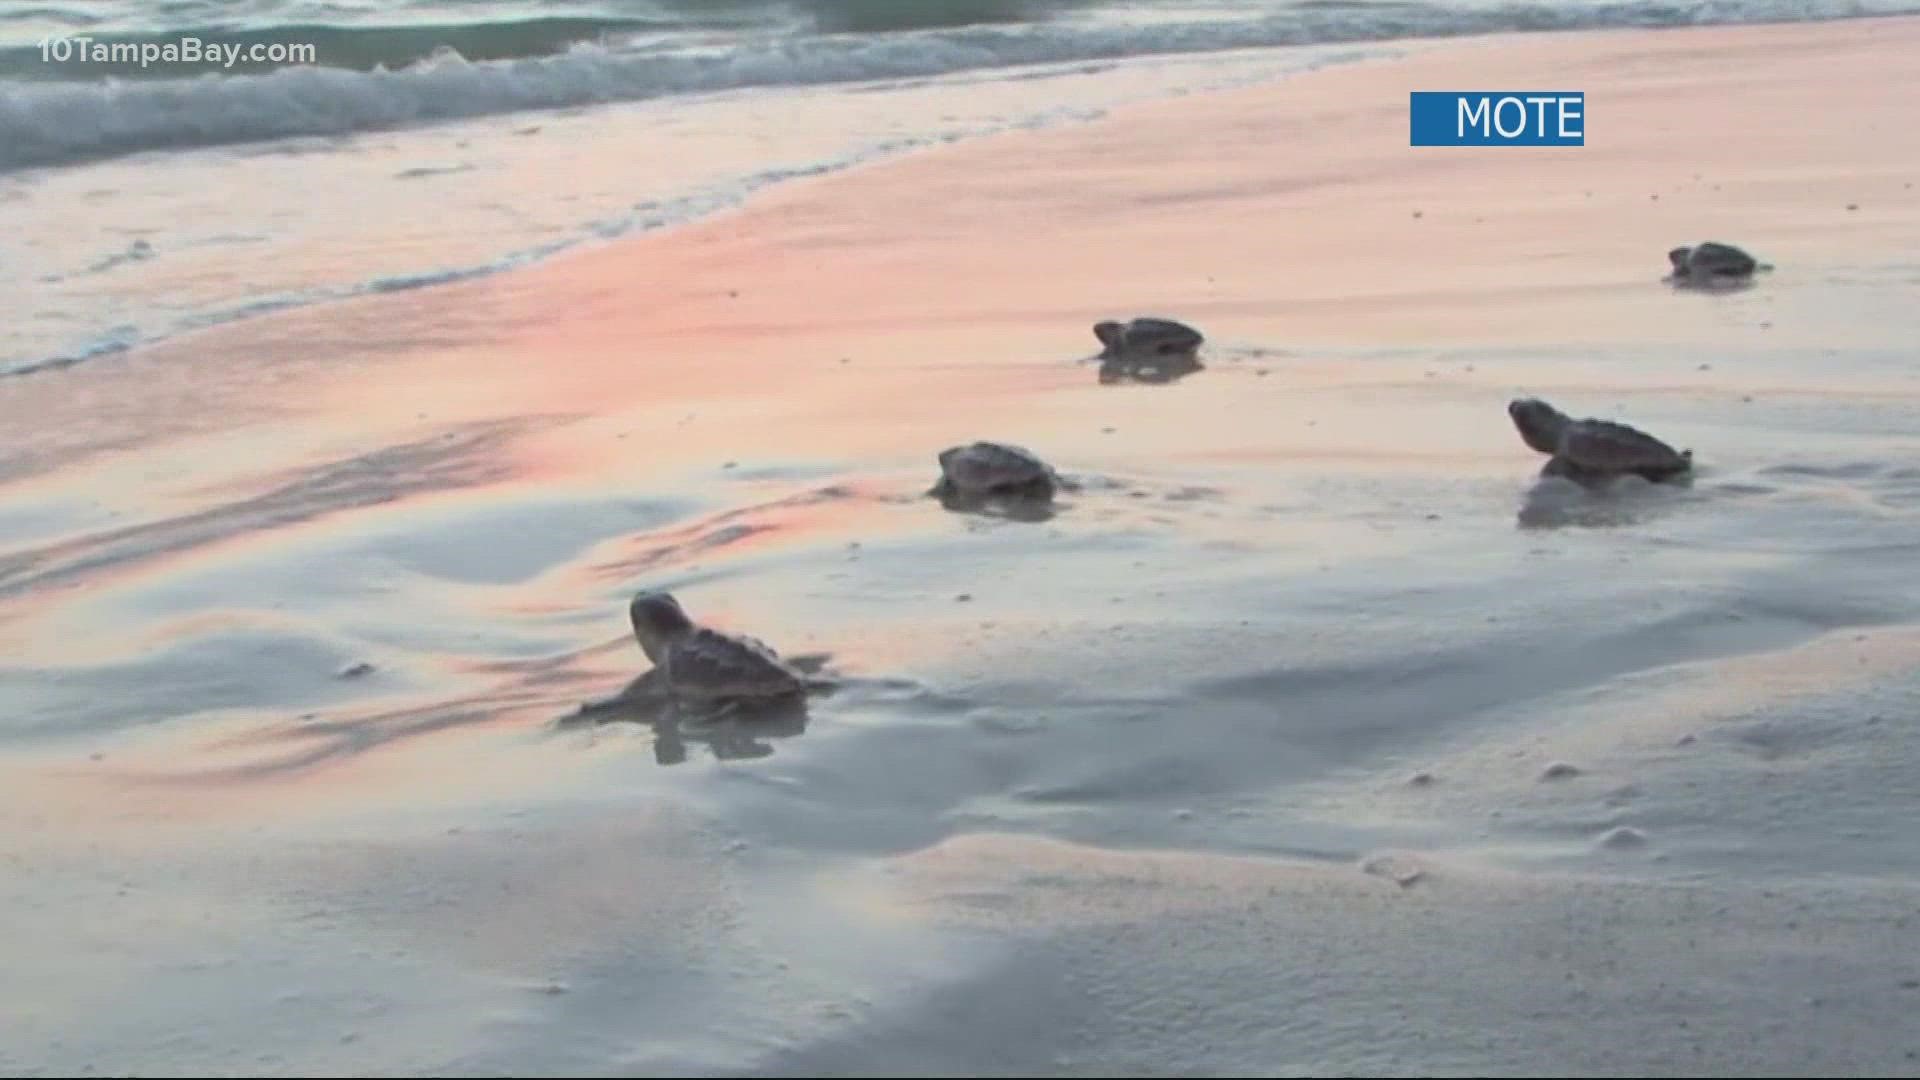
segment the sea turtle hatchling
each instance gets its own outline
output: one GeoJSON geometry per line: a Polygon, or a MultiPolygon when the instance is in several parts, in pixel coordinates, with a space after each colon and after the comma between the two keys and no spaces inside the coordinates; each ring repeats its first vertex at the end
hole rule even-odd
{"type": "Polygon", "coordinates": [[[948,448],[938,454],[941,476],[928,493],[945,501],[976,501],[994,498],[1014,498],[1042,502],[1050,500],[1063,483],[1050,466],[1028,450],[1014,445],[978,441],[970,444],[948,448]]]}
{"type": "Polygon", "coordinates": [[[1734,283],[1750,279],[1757,270],[1771,270],[1770,265],[1760,263],[1746,252],[1732,245],[1709,241],[1697,245],[1675,247],[1668,252],[1674,282],[1693,284],[1734,283]]]}
{"type": "Polygon", "coordinates": [[[1552,456],[1540,475],[1562,477],[1585,485],[1600,482],[1631,473],[1652,482],[1671,480],[1692,471],[1692,450],[1679,451],[1654,437],[1625,424],[1590,418],[1576,420],[1536,397],[1513,400],[1508,407],[1509,415],[1525,443],[1535,450],[1552,456]]]}
{"type": "Polygon", "coordinates": [[[724,707],[770,703],[800,697],[816,683],[758,639],[696,625],[670,593],[649,590],[638,593],[630,602],[629,613],[634,633],[641,649],[654,666],[649,676],[654,688],[673,700],[724,707]]]}
{"type": "Polygon", "coordinates": [[[1094,324],[1093,332],[1104,348],[1100,358],[1109,359],[1176,356],[1191,356],[1203,342],[1203,334],[1191,327],[1173,320],[1154,317],[1141,317],[1126,322],[1104,321],[1094,324]]]}

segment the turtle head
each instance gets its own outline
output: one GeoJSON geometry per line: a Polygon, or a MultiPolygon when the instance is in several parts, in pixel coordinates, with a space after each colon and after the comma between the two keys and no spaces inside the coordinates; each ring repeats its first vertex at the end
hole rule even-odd
{"type": "Polygon", "coordinates": [[[1693,249],[1687,246],[1680,246],[1672,249],[1668,252],[1668,258],[1676,274],[1686,274],[1688,267],[1688,261],[1693,249]]]}
{"type": "Polygon", "coordinates": [[[1118,351],[1122,345],[1124,334],[1124,326],[1119,322],[1109,320],[1096,323],[1093,327],[1093,332],[1097,339],[1110,351],[1118,351]]]}
{"type": "Polygon", "coordinates": [[[647,657],[657,664],[662,650],[670,642],[693,629],[693,623],[673,596],[667,592],[649,590],[636,594],[630,605],[630,617],[637,641],[647,657]]]}
{"type": "Polygon", "coordinates": [[[1509,415],[1522,438],[1528,446],[1537,451],[1551,454],[1557,452],[1561,436],[1570,422],[1567,416],[1543,400],[1536,398],[1523,398],[1511,401],[1508,407],[1509,415]]]}
{"type": "Polygon", "coordinates": [[[944,500],[956,494],[953,460],[967,448],[963,446],[954,446],[938,453],[937,458],[941,474],[927,494],[944,500]]]}

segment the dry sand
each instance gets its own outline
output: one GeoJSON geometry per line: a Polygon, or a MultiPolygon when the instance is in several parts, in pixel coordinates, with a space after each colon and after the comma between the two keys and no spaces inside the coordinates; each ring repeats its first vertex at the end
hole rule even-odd
{"type": "Polygon", "coordinates": [[[993,137],[778,190],[734,213],[483,280],[264,317],[52,375],[2,381],[0,614],[10,724],[0,808],[9,955],[0,988],[0,1069],[10,1072],[435,1073],[1896,1074],[1920,1068],[1915,811],[1920,808],[1913,344],[1918,338],[1920,19],[1523,37],[1410,47],[1404,57],[1125,110],[1082,126],[993,137]],[[695,614],[798,652],[829,651],[847,687],[783,730],[556,729],[553,718],[638,671],[623,602],[636,587],[672,587],[695,614]],[[1694,486],[1586,497],[1543,486],[1501,410],[1515,392],[1634,421],[1699,453],[1694,486]],[[1407,90],[1548,84],[1587,92],[1590,146],[1554,151],[1408,149],[1407,90]],[[1039,524],[951,515],[922,497],[937,448],[981,436],[1029,444],[1086,485],[1039,524]],[[1170,386],[1102,386],[1089,363],[1094,319],[1150,311],[1190,318],[1209,332],[1208,369],[1170,386]],[[1707,297],[1661,286],[1666,247],[1711,237],[1748,245],[1780,268],[1751,290],[1707,297]]]}

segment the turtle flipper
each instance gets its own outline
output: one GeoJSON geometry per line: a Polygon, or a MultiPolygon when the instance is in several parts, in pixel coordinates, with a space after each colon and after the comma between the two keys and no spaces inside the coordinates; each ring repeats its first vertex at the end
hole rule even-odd
{"type": "Polygon", "coordinates": [[[1049,500],[1056,494],[1056,485],[1055,478],[1050,476],[1040,476],[1019,487],[1011,489],[1009,493],[1019,497],[1041,501],[1049,500]]]}
{"type": "Polygon", "coordinates": [[[623,718],[633,719],[635,713],[651,708],[656,709],[671,703],[673,697],[662,684],[656,669],[650,669],[615,694],[581,703],[573,712],[559,718],[558,724],[563,727],[592,723],[600,723],[623,718]]]}
{"type": "Polygon", "coordinates": [[[1565,457],[1557,455],[1549,459],[1538,475],[1543,478],[1558,478],[1589,487],[1607,478],[1605,473],[1578,465],[1565,457]]]}

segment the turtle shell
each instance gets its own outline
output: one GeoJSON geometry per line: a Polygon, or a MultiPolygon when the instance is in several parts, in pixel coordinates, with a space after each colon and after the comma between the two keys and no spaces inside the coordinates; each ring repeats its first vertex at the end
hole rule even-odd
{"type": "Polygon", "coordinates": [[[1704,242],[1690,249],[1685,259],[1687,275],[1698,277],[1724,276],[1729,277],[1745,277],[1754,273],[1758,265],[1753,257],[1735,246],[1717,242],[1704,242]]]}
{"type": "Polygon", "coordinates": [[[695,698],[767,698],[802,692],[805,688],[805,678],[759,639],[702,627],[693,629],[670,643],[662,669],[675,694],[695,698]]]}
{"type": "Polygon", "coordinates": [[[1021,447],[987,442],[976,442],[969,445],[950,448],[939,455],[943,478],[959,494],[983,494],[1028,487],[1050,480],[1053,472],[1039,457],[1021,447]]]}
{"type": "Polygon", "coordinates": [[[1561,440],[1558,455],[1579,470],[1598,473],[1637,473],[1651,477],[1685,472],[1691,465],[1691,456],[1636,428],[1612,421],[1585,419],[1569,424],[1561,440]]]}
{"type": "Polygon", "coordinates": [[[1164,353],[1187,352],[1197,349],[1204,339],[1202,334],[1193,328],[1177,321],[1154,317],[1141,317],[1131,321],[1124,327],[1124,343],[1128,352],[1164,353]]]}

